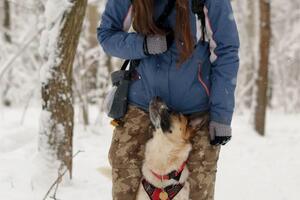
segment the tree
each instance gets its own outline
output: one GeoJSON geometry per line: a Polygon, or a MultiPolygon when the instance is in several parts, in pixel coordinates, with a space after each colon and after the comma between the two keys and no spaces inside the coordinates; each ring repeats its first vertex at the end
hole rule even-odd
{"type": "Polygon", "coordinates": [[[257,87],[257,97],[255,112],[255,128],[257,132],[261,135],[265,135],[265,122],[267,102],[268,75],[269,56],[270,48],[271,27],[270,20],[270,1],[260,0],[260,56],[258,74],[257,83],[256,81],[257,87]]]}
{"type": "MultiPolygon", "coordinates": [[[[4,39],[7,44],[11,44],[12,42],[11,35],[10,37],[11,25],[11,20],[10,9],[10,5],[8,0],[4,0],[3,4],[3,8],[4,18],[3,16],[4,39]]],[[[4,88],[2,92],[2,101],[3,105],[8,106],[12,105],[10,100],[7,96],[8,93],[10,88],[12,77],[12,72],[13,71],[9,70],[8,75],[8,80],[6,84],[4,84],[4,88]]]]}
{"type": "Polygon", "coordinates": [[[4,21],[3,25],[5,29],[4,35],[6,42],[11,43],[11,37],[9,33],[11,25],[10,10],[10,5],[8,0],[4,0],[4,21]]]}
{"type": "Polygon", "coordinates": [[[240,53],[240,64],[236,96],[236,107],[239,112],[254,111],[255,97],[256,95],[254,89],[256,87],[255,80],[257,76],[258,61],[258,57],[257,53],[259,49],[258,32],[258,20],[259,20],[258,16],[259,0],[254,0],[250,1],[246,0],[233,1],[234,13],[236,17],[241,42],[240,53]]]}
{"type": "Polygon", "coordinates": [[[44,43],[41,47],[41,53],[44,57],[46,61],[42,68],[42,96],[43,102],[41,119],[41,123],[39,143],[39,151],[45,156],[50,156],[51,160],[58,160],[60,164],[60,170],[67,168],[72,179],[72,156],[73,150],[72,146],[73,132],[73,120],[74,114],[72,102],[72,79],[73,63],[85,14],[87,4],[87,0],[48,0],[45,6],[46,10],[46,29],[41,36],[44,43]]]}
{"type": "Polygon", "coordinates": [[[79,99],[82,116],[83,122],[86,127],[89,123],[89,108],[88,104],[95,101],[93,96],[91,97],[90,93],[96,93],[97,85],[96,86],[97,78],[97,72],[99,65],[98,58],[96,59],[94,58],[97,54],[90,52],[95,52],[99,45],[96,36],[97,35],[96,30],[97,25],[99,21],[99,13],[96,4],[99,2],[88,3],[87,8],[86,19],[84,23],[86,27],[84,32],[82,35],[82,40],[85,41],[81,43],[80,50],[77,54],[77,67],[78,73],[74,76],[75,84],[75,89],[77,92],[78,99],[79,99]]]}

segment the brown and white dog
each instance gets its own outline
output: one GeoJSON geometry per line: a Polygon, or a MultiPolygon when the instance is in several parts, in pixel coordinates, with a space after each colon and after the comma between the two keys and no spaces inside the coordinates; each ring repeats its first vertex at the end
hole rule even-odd
{"type": "Polygon", "coordinates": [[[179,113],[171,112],[169,110],[165,103],[158,97],[152,100],[149,107],[149,112],[151,121],[155,128],[152,138],[147,142],[145,152],[145,157],[142,169],[143,177],[138,191],[136,200],[189,200],[189,184],[187,180],[189,173],[186,163],[191,147],[189,140],[194,131],[189,125],[188,118],[179,113]]]}

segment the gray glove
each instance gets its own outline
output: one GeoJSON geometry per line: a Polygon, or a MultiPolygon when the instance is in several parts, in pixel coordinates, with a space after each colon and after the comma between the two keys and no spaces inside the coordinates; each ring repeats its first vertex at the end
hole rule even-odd
{"type": "Polygon", "coordinates": [[[223,124],[213,121],[211,121],[209,125],[210,141],[211,145],[225,145],[231,138],[231,133],[232,131],[230,126],[228,125],[223,124]]]}
{"type": "Polygon", "coordinates": [[[144,53],[147,55],[152,55],[164,53],[168,48],[167,39],[165,35],[147,35],[149,36],[145,36],[144,45],[144,53]]]}

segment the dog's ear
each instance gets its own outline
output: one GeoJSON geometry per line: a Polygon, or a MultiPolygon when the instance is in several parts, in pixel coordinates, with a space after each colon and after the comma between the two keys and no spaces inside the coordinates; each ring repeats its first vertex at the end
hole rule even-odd
{"type": "Polygon", "coordinates": [[[181,124],[181,130],[183,131],[182,134],[182,138],[186,141],[188,141],[194,133],[195,132],[193,128],[190,126],[188,118],[181,114],[179,118],[179,120],[181,124]]]}
{"type": "Polygon", "coordinates": [[[182,138],[186,141],[188,141],[192,135],[192,131],[190,130],[193,130],[188,127],[185,127],[187,128],[183,131],[185,132],[182,132],[182,138]]]}
{"type": "Polygon", "coordinates": [[[160,116],[161,118],[160,125],[163,132],[169,132],[170,130],[170,112],[169,114],[168,110],[163,110],[160,116]]]}

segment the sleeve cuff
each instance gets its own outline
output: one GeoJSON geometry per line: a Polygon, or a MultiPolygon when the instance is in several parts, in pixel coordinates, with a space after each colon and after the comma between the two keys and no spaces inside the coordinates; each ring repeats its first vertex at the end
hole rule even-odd
{"type": "Polygon", "coordinates": [[[211,121],[210,124],[210,130],[212,127],[215,131],[215,136],[224,137],[230,137],[232,135],[232,131],[231,126],[223,124],[213,121],[211,121]]]}
{"type": "Polygon", "coordinates": [[[220,123],[220,124],[224,124],[230,126],[231,124],[232,118],[232,114],[231,112],[230,117],[226,116],[228,117],[218,114],[218,113],[211,110],[210,113],[210,121],[214,121],[220,123]]]}

